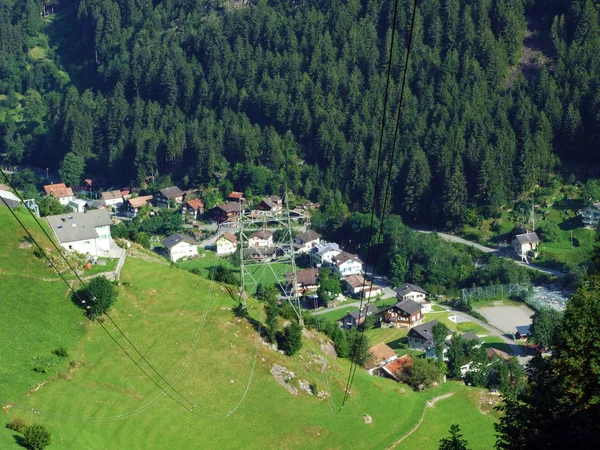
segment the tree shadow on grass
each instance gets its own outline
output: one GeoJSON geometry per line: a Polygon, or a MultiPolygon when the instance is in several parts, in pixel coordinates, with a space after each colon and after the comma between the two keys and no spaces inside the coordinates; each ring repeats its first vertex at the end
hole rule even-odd
{"type": "Polygon", "coordinates": [[[573,217],[564,221],[559,224],[559,228],[564,231],[568,231],[573,230],[579,228],[581,228],[583,225],[580,218],[578,217],[573,217]]]}
{"type": "Polygon", "coordinates": [[[388,343],[387,344],[389,347],[395,350],[403,350],[408,348],[408,337],[403,337],[395,340],[388,343]]]}
{"type": "Polygon", "coordinates": [[[22,436],[18,434],[14,434],[13,437],[18,445],[22,447],[25,447],[25,440],[22,436]]]}

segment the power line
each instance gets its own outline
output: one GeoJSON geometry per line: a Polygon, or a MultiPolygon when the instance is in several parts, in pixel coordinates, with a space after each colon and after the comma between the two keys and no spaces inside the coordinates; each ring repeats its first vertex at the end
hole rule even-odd
{"type": "MultiPolygon", "coordinates": [[[[391,151],[382,208],[380,223],[375,248],[375,252],[372,270],[372,278],[370,284],[370,291],[373,287],[375,271],[379,254],[380,243],[383,232],[383,227],[389,199],[389,192],[391,184],[391,177],[400,122],[402,115],[402,108],[407,76],[408,66],[411,48],[417,5],[417,0],[414,0],[413,5],[411,23],[407,47],[397,115],[393,142],[391,151]]],[[[375,188],[371,216],[371,220],[368,244],[371,243],[374,224],[374,218],[375,206],[377,199],[377,187],[381,158],[383,142],[383,136],[385,125],[385,111],[387,103],[388,90],[391,66],[395,28],[397,16],[397,12],[398,0],[396,0],[395,4],[393,24],[390,53],[388,64],[388,78],[386,84],[386,90],[382,120],[377,170],[377,176],[375,180],[375,188]]],[[[350,389],[353,383],[358,364],[352,361],[350,369],[349,376],[340,410],[345,404],[350,394],[350,389]]],[[[354,351],[357,351],[362,343],[365,331],[364,326],[361,332],[357,326],[356,336],[353,345],[354,351]]],[[[364,289],[367,284],[366,279],[363,283],[363,295],[360,302],[359,311],[359,322],[363,311],[364,289]]],[[[371,302],[371,297],[369,296],[364,313],[366,319],[367,312],[366,310],[371,302]]],[[[368,270],[369,252],[367,252],[366,267],[368,270]]]]}

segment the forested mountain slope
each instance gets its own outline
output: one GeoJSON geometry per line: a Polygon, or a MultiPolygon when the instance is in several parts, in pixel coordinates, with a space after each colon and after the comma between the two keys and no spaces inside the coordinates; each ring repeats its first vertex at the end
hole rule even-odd
{"type": "MultiPolygon", "coordinates": [[[[108,174],[114,182],[147,181],[148,177],[169,174],[182,184],[199,184],[251,190],[255,195],[278,190],[285,183],[296,192],[325,204],[339,190],[344,202],[359,210],[369,210],[374,189],[376,160],[394,1],[386,0],[353,0],[259,1],[249,6],[230,10],[225,2],[205,0],[61,0],[51,21],[40,18],[42,0],[19,1],[0,0],[0,21],[13,25],[0,27],[0,108],[13,109],[0,117],[2,133],[1,151],[8,162],[58,166],[69,151],[86,161],[86,174],[108,174]],[[31,48],[45,46],[39,30],[45,30],[51,39],[46,58],[32,61],[31,48]],[[56,57],[71,75],[72,85],[50,62],[56,57]]],[[[434,215],[438,224],[458,224],[473,207],[488,214],[560,171],[586,175],[599,161],[600,128],[600,49],[598,0],[427,0],[419,2],[408,74],[408,87],[394,168],[393,210],[409,221],[419,221],[434,215]],[[551,39],[554,53],[532,76],[524,77],[519,65],[528,16],[536,18],[542,38],[551,39]]],[[[384,146],[385,157],[390,154],[413,1],[400,0],[390,108],[384,146]]]]}

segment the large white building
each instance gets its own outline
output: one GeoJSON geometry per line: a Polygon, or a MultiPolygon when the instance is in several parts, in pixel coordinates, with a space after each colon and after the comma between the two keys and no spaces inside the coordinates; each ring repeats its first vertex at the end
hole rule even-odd
{"type": "Polygon", "coordinates": [[[351,275],[358,275],[362,274],[363,270],[363,263],[358,256],[350,254],[345,252],[340,253],[332,258],[333,262],[333,267],[340,277],[345,277],[351,275]]]}
{"type": "Polygon", "coordinates": [[[232,254],[236,251],[237,247],[237,237],[229,232],[224,232],[216,241],[216,250],[217,255],[228,255],[232,254]]]}
{"type": "Polygon", "coordinates": [[[248,240],[248,247],[273,247],[273,232],[265,230],[259,230],[249,235],[248,240]]]}
{"type": "Polygon", "coordinates": [[[172,262],[176,262],[181,259],[198,255],[198,248],[196,240],[188,236],[180,234],[173,234],[162,241],[163,246],[168,249],[169,254],[169,258],[172,262]]]}
{"type": "Polygon", "coordinates": [[[93,256],[102,256],[106,255],[110,252],[112,237],[111,239],[110,227],[112,223],[111,219],[107,211],[99,209],[85,212],[55,215],[46,218],[50,226],[60,245],[68,251],[74,251],[84,254],[89,254],[93,256]]]}
{"type": "Polygon", "coordinates": [[[314,259],[317,264],[332,264],[334,257],[338,255],[342,252],[337,243],[323,242],[318,242],[312,249],[314,259]]]}

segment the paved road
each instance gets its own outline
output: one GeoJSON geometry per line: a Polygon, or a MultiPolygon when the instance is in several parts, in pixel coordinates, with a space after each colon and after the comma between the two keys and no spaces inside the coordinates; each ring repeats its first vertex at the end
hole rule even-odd
{"type": "Polygon", "coordinates": [[[496,249],[484,246],[474,242],[464,239],[460,237],[444,233],[412,228],[416,231],[423,233],[435,233],[446,241],[458,243],[473,247],[485,253],[493,253],[500,257],[513,260],[516,264],[527,268],[531,270],[534,270],[558,277],[563,277],[565,274],[557,270],[547,268],[526,263],[522,261],[514,260],[514,258],[503,249],[496,249]]]}

